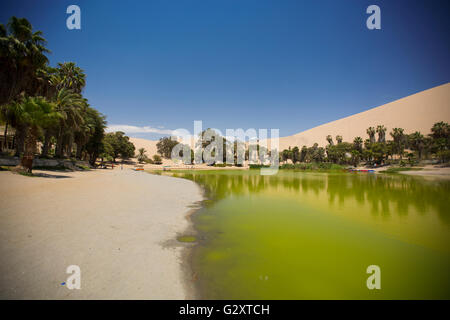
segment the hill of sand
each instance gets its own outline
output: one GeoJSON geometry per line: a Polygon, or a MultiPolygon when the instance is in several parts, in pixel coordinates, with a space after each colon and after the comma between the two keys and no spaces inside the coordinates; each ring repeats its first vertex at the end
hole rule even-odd
{"type": "Polygon", "coordinates": [[[310,146],[317,142],[321,146],[327,145],[326,136],[330,134],[335,142],[336,135],[342,135],[344,141],[351,142],[357,135],[364,139],[368,138],[366,129],[371,126],[383,125],[387,128],[386,135],[386,139],[391,139],[389,134],[393,128],[398,127],[403,128],[407,134],[419,131],[423,134],[428,134],[434,123],[441,121],[450,122],[450,82],[443,85],[429,89],[363,112],[318,126],[291,136],[280,138],[280,150],[295,146],[303,147],[303,145],[310,146]]]}
{"type": "Polygon", "coordinates": [[[156,145],[158,142],[158,140],[150,140],[138,138],[134,138],[130,137],[130,141],[134,144],[135,148],[135,153],[137,154],[138,153],[138,149],[143,148],[146,150],[146,155],[151,158],[153,155],[157,154],[157,149],[156,145]]]}
{"type": "MultiPolygon", "coordinates": [[[[332,135],[334,142],[337,135],[343,136],[343,140],[350,142],[358,135],[364,139],[368,138],[366,131],[368,127],[375,127],[378,125],[384,125],[387,129],[386,138],[391,139],[389,134],[393,128],[398,127],[403,128],[407,134],[419,131],[424,135],[430,133],[430,130],[434,123],[441,121],[450,122],[450,82],[406,97],[372,109],[347,117],[312,128],[294,135],[280,138],[280,150],[296,146],[301,147],[305,145],[309,147],[316,143],[320,146],[327,146],[326,135],[332,135]]],[[[156,144],[158,141],[134,138],[129,139],[135,144],[136,150],[143,147],[147,150],[147,155],[150,156],[157,153],[156,144]]]]}

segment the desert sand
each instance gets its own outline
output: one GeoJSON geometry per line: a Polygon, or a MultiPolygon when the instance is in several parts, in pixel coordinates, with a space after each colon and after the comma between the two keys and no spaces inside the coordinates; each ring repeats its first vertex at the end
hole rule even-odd
{"type": "Polygon", "coordinates": [[[0,258],[0,299],[181,299],[192,298],[193,292],[185,272],[186,262],[181,259],[188,249],[174,239],[190,227],[187,215],[193,204],[203,199],[200,188],[191,181],[117,168],[113,170],[98,170],[87,172],[46,172],[47,177],[27,177],[9,172],[0,172],[0,258]],[[78,265],[81,269],[81,290],[70,290],[63,284],[69,276],[65,269],[70,265],[78,265]]]}
{"type": "Polygon", "coordinates": [[[389,134],[393,128],[398,127],[403,128],[407,134],[419,131],[423,134],[430,134],[430,130],[434,123],[441,121],[450,122],[450,82],[406,97],[378,107],[373,108],[363,112],[318,126],[291,136],[280,138],[280,150],[296,146],[300,148],[304,145],[311,146],[315,143],[323,147],[327,145],[326,136],[331,135],[334,141],[337,135],[343,136],[343,140],[351,142],[357,136],[367,139],[366,129],[371,126],[383,125],[387,128],[386,135],[386,139],[391,139],[389,134]]]}
{"type": "Polygon", "coordinates": [[[136,152],[137,153],[139,148],[144,148],[146,151],[146,155],[151,159],[153,155],[157,154],[157,149],[156,144],[159,142],[155,140],[152,140],[137,138],[130,137],[130,141],[134,144],[136,152]]]}

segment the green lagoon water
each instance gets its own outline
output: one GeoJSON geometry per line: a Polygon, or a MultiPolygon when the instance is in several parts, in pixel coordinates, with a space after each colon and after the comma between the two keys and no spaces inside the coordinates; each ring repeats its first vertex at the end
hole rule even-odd
{"type": "Polygon", "coordinates": [[[188,171],[167,173],[173,176],[190,179],[204,187],[210,200],[193,218],[199,240],[191,260],[203,298],[214,299],[439,299],[450,299],[450,180],[427,180],[423,178],[398,175],[352,174],[346,173],[312,173],[281,171],[275,176],[260,176],[259,170],[239,171],[188,171]],[[381,290],[369,290],[365,284],[369,275],[365,272],[369,265],[378,265],[381,270],[381,290]]]}

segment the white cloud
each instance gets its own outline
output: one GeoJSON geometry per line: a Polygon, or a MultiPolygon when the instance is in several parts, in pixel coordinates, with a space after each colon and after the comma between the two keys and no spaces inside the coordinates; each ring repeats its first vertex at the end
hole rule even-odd
{"type": "Polygon", "coordinates": [[[123,125],[120,124],[116,125],[109,125],[106,130],[107,132],[111,132],[120,131],[127,133],[125,134],[147,133],[153,133],[167,135],[171,135],[173,132],[173,130],[157,128],[149,126],[145,126],[139,127],[140,126],[123,125]]]}

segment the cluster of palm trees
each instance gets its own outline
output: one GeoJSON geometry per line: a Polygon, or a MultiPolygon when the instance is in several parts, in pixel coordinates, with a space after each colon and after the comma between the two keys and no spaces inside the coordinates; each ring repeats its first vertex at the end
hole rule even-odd
{"type": "Polygon", "coordinates": [[[449,123],[439,122],[434,124],[431,130],[431,134],[426,136],[417,131],[411,134],[406,134],[403,128],[393,128],[390,134],[392,140],[386,141],[386,128],[383,124],[376,127],[369,127],[366,131],[368,138],[364,140],[360,137],[355,137],[353,142],[344,142],[343,137],[339,135],[335,137],[336,142],[335,144],[331,135],[326,136],[328,144],[325,148],[321,147],[316,143],[311,147],[304,146],[300,149],[296,147],[283,150],[280,154],[280,161],[287,161],[289,158],[293,163],[302,162],[330,162],[340,164],[349,164],[357,166],[362,160],[369,164],[375,164],[379,165],[391,161],[397,161],[402,162],[405,156],[411,165],[423,159],[433,157],[437,158],[442,162],[446,162],[450,160],[450,127],[449,123]]]}
{"type": "Polygon", "coordinates": [[[21,164],[31,171],[31,163],[37,151],[37,142],[42,143],[41,157],[52,156],[62,158],[68,157],[88,160],[93,164],[102,150],[102,142],[106,125],[105,117],[89,105],[87,99],[83,97],[82,91],[86,83],[86,76],[82,69],[72,62],[58,63],[57,67],[50,67],[46,54],[50,51],[45,47],[46,43],[41,31],[33,31],[32,26],[28,20],[24,18],[11,17],[7,25],[0,24],[0,121],[5,125],[4,138],[6,142],[8,129],[12,127],[15,132],[15,156],[21,156],[21,164]]]}

